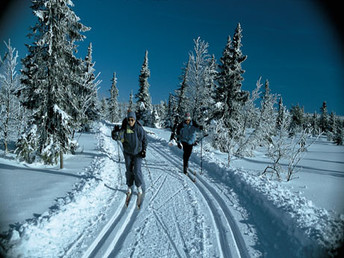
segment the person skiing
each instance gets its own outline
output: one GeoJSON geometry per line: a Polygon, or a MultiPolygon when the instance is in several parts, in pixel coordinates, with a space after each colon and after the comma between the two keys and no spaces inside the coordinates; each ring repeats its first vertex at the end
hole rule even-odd
{"type": "Polygon", "coordinates": [[[169,139],[169,145],[172,146],[173,144],[173,142],[175,142],[176,135],[176,131],[179,123],[178,124],[179,118],[179,116],[175,116],[174,121],[174,123],[171,129],[172,133],[171,131],[170,141],[169,139]]]}
{"type": "Polygon", "coordinates": [[[123,154],[125,159],[126,173],[126,183],[128,187],[126,204],[128,205],[132,191],[132,187],[134,183],[137,188],[138,196],[138,208],[139,206],[140,198],[143,192],[142,186],[144,182],[142,171],[141,169],[142,159],[146,157],[147,142],[147,138],[146,133],[142,126],[136,119],[135,112],[129,111],[126,118],[123,120],[121,128],[117,125],[114,128],[112,132],[112,138],[115,140],[120,140],[123,145],[123,154]]]}
{"type": "Polygon", "coordinates": [[[177,144],[178,148],[183,149],[183,170],[184,174],[187,174],[188,168],[188,163],[192,152],[193,146],[197,145],[196,136],[196,132],[201,130],[202,128],[193,121],[191,119],[190,113],[186,113],[184,119],[184,121],[179,124],[177,128],[177,144]]]}

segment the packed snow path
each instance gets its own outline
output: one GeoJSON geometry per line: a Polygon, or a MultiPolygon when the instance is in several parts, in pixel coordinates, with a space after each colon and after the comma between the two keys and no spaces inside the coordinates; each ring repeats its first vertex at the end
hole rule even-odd
{"type": "MultiPolygon", "coordinates": [[[[197,184],[193,183],[189,178],[182,174],[180,158],[168,153],[168,147],[150,137],[147,157],[143,164],[143,170],[145,174],[146,190],[143,205],[139,211],[136,207],[136,196],[133,196],[128,208],[124,206],[125,188],[113,190],[121,192],[122,199],[108,222],[89,246],[82,257],[134,257],[153,257],[160,256],[183,257],[199,256],[208,257],[249,257],[245,243],[238,228],[235,223],[223,197],[208,183],[201,176],[197,176],[197,184]]],[[[124,172],[124,163],[120,169],[124,172]]]]}
{"type": "MultiPolygon", "coordinates": [[[[200,160],[197,150],[192,154],[189,166],[192,171],[196,171],[196,183],[182,173],[182,151],[175,147],[168,146],[167,141],[152,132],[149,132],[149,143],[146,158],[143,162],[142,168],[145,179],[145,193],[143,203],[139,211],[136,207],[136,192],[132,197],[129,207],[125,207],[125,168],[121,145],[111,139],[111,124],[99,124],[97,139],[99,151],[89,167],[81,173],[79,182],[75,185],[75,189],[64,198],[58,198],[56,204],[49,210],[36,219],[17,226],[10,231],[7,238],[2,243],[9,257],[262,257],[321,257],[318,247],[306,234],[292,216],[296,214],[296,219],[301,218],[298,213],[293,213],[289,206],[276,207],[272,202],[249,185],[238,172],[220,165],[214,156],[203,160],[203,171],[201,175],[200,160]]],[[[332,225],[330,235],[334,235],[335,229],[343,225],[331,220],[324,224],[322,220],[316,220],[318,228],[306,227],[309,235],[319,235],[323,226],[332,225]]],[[[325,213],[307,205],[307,209],[301,208],[300,214],[308,216],[306,222],[315,217],[310,216],[315,210],[322,217],[326,217],[325,213]]],[[[303,205],[304,199],[298,199],[285,193],[282,198],[291,198],[303,205]]]]}
{"type": "Polygon", "coordinates": [[[282,258],[281,252],[289,257],[291,249],[297,252],[297,241],[289,240],[288,229],[278,224],[279,219],[271,217],[250,203],[251,195],[245,198],[246,204],[251,206],[261,211],[257,214],[258,218],[255,222],[260,223],[256,229],[244,208],[240,204],[236,193],[232,191],[227,191],[207,177],[212,168],[206,167],[200,176],[200,166],[191,160],[190,165],[191,170],[196,172],[196,184],[182,173],[182,151],[168,145],[153,135],[149,135],[149,142],[147,156],[142,165],[143,172],[145,177],[145,194],[143,204],[139,211],[136,207],[136,194],[132,198],[129,207],[125,207],[125,193],[126,189],[124,176],[125,168],[120,148],[117,142],[111,140],[110,136],[111,128],[107,128],[104,140],[105,146],[103,150],[107,157],[114,161],[108,180],[104,182],[109,191],[113,191],[114,196],[110,205],[112,207],[105,217],[103,226],[94,231],[90,230],[66,252],[72,256],[76,254],[83,257],[249,257],[260,256],[263,250],[264,255],[271,257],[278,255],[282,258]],[[258,239],[261,243],[257,244],[257,236],[265,239],[258,239]],[[263,249],[272,249],[267,251],[263,249]]]}

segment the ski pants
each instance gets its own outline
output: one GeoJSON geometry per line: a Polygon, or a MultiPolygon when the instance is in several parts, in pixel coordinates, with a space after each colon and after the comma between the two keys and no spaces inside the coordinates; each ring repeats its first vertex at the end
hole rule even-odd
{"type": "Polygon", "coordinates": [[[126,169],[126,183],[128,187],[132,187],[135,181],[135,187],[140,187],[143,183],[143,176],[141,168],[142,161],[141,157],[137,155],[133,155],[125,153],[124,154],[126,169]]]}
{"type": "Polygon", "coordinates": [[[184,152],[183,155],[183,161],[184,173],[188,172],[187,171],[189,159],[191,155],[193,147],[193,145],[189,145],[188,143],[184,142],[182,142],[184,152]]]}

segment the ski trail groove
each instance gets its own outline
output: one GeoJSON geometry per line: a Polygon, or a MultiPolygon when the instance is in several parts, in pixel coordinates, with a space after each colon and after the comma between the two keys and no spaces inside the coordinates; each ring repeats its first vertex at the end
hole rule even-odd
{"type": "MultiPolygon", "coordinates": [[[[196,177],[197,178],[195,186],[201,194],[202,197],[207,203],[210,215],[214,224],[220,252],[222,257],[249,257],[244,241],[241,235],[240,231],[237,226],[233,220],[233,217],[225,202],[222,198],[212,186],[206,182],[204,178],[197,174],[196,177]]],[[[157,146],[157,141],[153,139],[152,140],[153,149],[161,155],[164,158],[172,164],[179,167],[181,162],[180,160],[176,160],[176,157],[172,155],[168,156],[165,152],[161,151],[157,146]]]]}
{"type": "Polygon", "coordinates": [[[104,227],[97,237],[89,247],[82,257],[84,258],[89,257],[108,257],[115,248],[123,242],[123,239],[130,231],[131,226],[137,215],[137,213],[135,213],[136,205],[132,203],[135,200],[131,200],[130,206],[127,209],[125,206],[125,199],[121,203],[122,208],[118,208],[108,222],[104,227]],[[114,239],[111,241],[109,240],[114,239]]]}
{"type": "MultiPolygon", "coordinates": [[[[174,242],[170,234],[169,233],[168,229],[155,210],[153,210],[153,213],[157,221],[163,230],[163,231],[167,237],[167,238],[171,244],[171,245],[173,248],[178,257],[182,257],[182,255],[180,253],[177,246],[174,242]]],[[[184,258],[185,256],[185,255],[183,256],[184,258]]]]}

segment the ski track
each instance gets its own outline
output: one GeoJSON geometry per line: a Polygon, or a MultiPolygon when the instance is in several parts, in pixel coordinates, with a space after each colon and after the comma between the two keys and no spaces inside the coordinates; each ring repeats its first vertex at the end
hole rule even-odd
{"type": "MultiPolygon", "coordinates": [[[[88,246],[81,257],[158,257],[202,257],[248,257],[247,249],[240,232],[236,226],[223,198],[228,198],[224,195],[220,195],[201,175],[196,175],[196,183],[192,182],[189,178],[182,173],[182,159],[171,152],[169,148],[158,140],[149,137],[147,161],[143,162],[142,168],[145,176],[145,193],[143,202],[140,211],[136,207],[136,198],[132,199],[127,209],[124,204],[125,195],[121,193],[116,194],[116,198],[124,198],[120,201],[115,201],[118,205],[117,209],[113,209],[112,214],[107,214],[107,221],[102,228],[96,232],[91,243],[83,244],[88,246]],[[185,209],[185,204],[191,208],[185,209]]],[[[124,164],[120,164],[120,157],[116,159],[107,152],[112,149],[116,149],[117,143],[113,141],[112,148],[107,147],[101,148],[108,158],[118,163],[118,170],[125,171],[124,164]]],[[[119,192],[124,192],[123,190],[112,188],[119,192]]],[[[77,243],[71,249],[81,245],[77,243]]],[[[200,169],[193,165],[195,170],[200,169]]],[[[71,257],[74,252],[70,251],[71,257]]]]}
{"type": "MultiPolygon", "coordinates": [[[[196,173],[196,183],[195,185],[202,197],[208,205],[209,214],[211,217],[217,232],[218,248],[219,246],[221,257],[249,257],[248,253],[247,253],[244,241],[241,236],[240,231],[236,225],[232,216],[226,204],[220,196],[212,186],[205,181],[206,180],[196,173]],[[234,235],[232,228],[234,228],[234,235]]],[[[171,155],[167,156],[168,155],[159,149],[164,147],[161,144],[160,148],[154,147],[157,152],[166,159],[170,159],[170,161],[174,166],[180,167],[180,161],[176,159],[176,157],[171,155]]],[[[197,166],[195,170],[199,170],[197,166]]]]}

